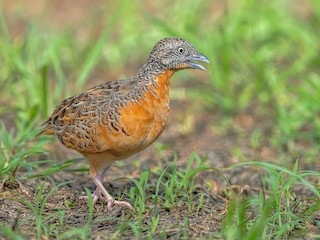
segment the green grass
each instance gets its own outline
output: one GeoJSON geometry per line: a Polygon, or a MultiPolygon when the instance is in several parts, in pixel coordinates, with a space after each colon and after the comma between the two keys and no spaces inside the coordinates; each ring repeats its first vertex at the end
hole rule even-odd
{"type": "Polygon", "coordinates": [[[223,234],[228,239],[256,239],[257,236],[261,236],[264,239],[289,239],[293,231],[297,231],[296,236],[304,236],[308,233],[305,230],[310,221],[314,221],[319,211],[319,204],[320,192],[317,188],[304,179],[310,176],[320,177],[319,172],[311,171],[304,171],[298,172],[298,163],[297,161],[292,171],[272,164],[255,162],[247,162],[247,163],[235,165],[231,167],[238,167],[241,165],[258,165],[268,172],[261,180],[262,189],[257,196],[243,199],[240,195],[235,194],[232,201],[229,204],[227,213],[223,223],[223,234]],[[293,188],[296,183],[303,184],[316,194],[309,199],[311,201],[307,204],[304,203],[305,199],[300,196],[295,195],[293,188]],[[255,212],[255,219],[248,219],[247,215],[252,214],[251,210],[255,212]]]}
{"type": "MultiPolygon", "coordinates": [[[[189,159],[186,169],[179,169],[175,163],[171,163],[163,170],[155,171],[156,187],[152,187],[149,180],[150,170],[142,171],[140,180],[133,179],[135,186],[131,187],[128,193],[137,212],[133,218],[118,219],[114,237],[125,237],[129,230],[138,238],[144,236],[165,238],[171,230],[158,226],[161,215],[161,208],[170,209],[178,206],[187,208],[185,219],[185,226],[181,226],[176,237],[188,237],[189,233],[187,220],[192,216],[196,215],[203,209],[208,207],[208,201],[211,201],[210,196],[204,193],[195,194],[197,174],[212,170],[220,175],[226,181],[231,194],[225,215],[222,224],[221,232],[217,231],[212,231],[209,236],[215,237],[222,236],[226,239],[255,239],[258,235],[265,239],[288,239],[295,230],[295,236],[303,236],[307,234],[306,227],[318,220],[320,191],[306,179],[310,177],[320,178],[320,173],[313,171],[298,171],[298,161],[295,165],[293,171],[273,164],[258,162],[250,162],[234,165],[226,169],[215,169],[208,166],[204,160],[193,154],[189,159]],[[233,190],[232,186],[224,176],[224,174],[241,166],[258,165],[267,173],[261,176],[261,190],[253,195],[245,196],[233,190]],[[314,193],[309,197],[297,196],[293,189],[296,184],[300,184],[314,193]],[[150,220],[146,226],[146,219],[149,215],[150,220]]],[[[43,235],[60,239],[74,237],[85,239],[92,234],[91,227],[104,221],[117,221],[112,217],[105,216],[93,219],[93,207],[90,191],[85,190],[89,197],[87,222],[84,226],[79,228],[65,227],[64,217],[66,210],[61,210],[51,213],[44,212],[47,201],[61,186],[69,183],[64,183],[57,185],[53,182],[53,186],[46,192],[43,181],[36,190],[35,203],[22,199],[11,199],[23,204],[33,211],[30,217],[23,221],[34,221],[38,238],[43,235]],[[52,223],[54,218],[59,219],[52,223]]],[[[20,235],[2,226],[2,234],[11,235],[18,238],[20,235]]]]}
{"type": "MultiPolygon", "coordinates": [[[[79,20],[68,26],[61,25],[57,28],[43,18],[51,8],[43,8],[37,18],[31,19],[26,13],[12,10],[4,15],[4,2],[0,1],[0,181],[11,183],[42,179],[32,198],[27,199],[17,196],[11,200],[23,204],[31,216],[22,219],[22,225],[29,221],[36,229],[28,233],[19,230],[20,226],[0,225],[0,234],[12,239],[26,239],[28,234],[40,240],[43,236],[60,239],[85,239],[92,234],[99,234],[92,231],[95,226],[108,223],[114,226],[111,238],[134,236],[138,238],[188,238],[193,236],[192,217],[200,218],[204,216],[217,216],[222,219],[216,228],[208,230],[203,236],[211,238],[239,239],[286,239],[303,237],[319,238],[319,198],[319,169],[314,169],[319,161],[320,139],[320,89],[319,52],[320,2],[315,0],[306,1],[303,5],[308,10],[305,15],[288,0],[243,0],[218,2],[214,1],[154,1],[151,5],[146,1],[125,1],[115,4],[95,5],[87,11],[94,16],[89,19],[79,20]],[[56,183],[50,178],[56,174],[71,171],[88,171],[74,159],[58,162],[47,147],[53,139],[44,137],[35,138],[40,126],[60,100],[78,93],[90,85],[89,78],[99,78],[102,83],[109,71],[121,78],[134,72],[143,62],[156,41],[166,36],[180,36],[186,38],[212,61],[206,73],[188,72],[178,73],[172,82],[172,102],[182,100],[188,103],[188,115],[182,127],[188,133],[192,132],[194,116],[199,113],[216,114],[217,120],[211,126],[223,138],[237,138],[239,142],[258,152],[265,147],[272,150],[274,158],[267,164],[261,156],[254,157],[248,154],[241,144],[235,145],[229,153],[239,162],[222,169],[213,169],[215,163],[205,161],[195,153],[187,159],[175,156],[164,165],[142,171],[139,179],[132,179],[132,186],[120,196],[130,201],[136,209],[136,214],[103,217],[95,213],[89,193],[89,207],[84,213],[85,220],[81,226],[74,227],[69,223],[76,201],[65,200],[64,209],[48,213],[46,207],[51,198],[66,186],[67,182],[56,183]],[[232,172],[249,167],[262,169],[258,192],[247,195],[233,189],[234,183],[228,182],[232,172]],[[211,184],[209,172],[213,179],[225,184],[225,211],[216,212],[213,200],[209,193],[211,184]],[[254,121],[254,129],[242,128],[236,125],[234,119],[240,116],[250,116],[254,121]],[[183,211],[183,216],[175,221],[174,225],[164,224],[165,220],[173,220],[171,213],[183,211]],[[198,190],[199,181],[204,177],[208,184],[203,183],[205,190],[198,190]],[[12,27],[17,24],[24,30],[17,33],[12,27]],[[182,168],[177,162],[185,162],[182,168]]],[[[6,190],[0,196],[6,196],[6,190]]]]}

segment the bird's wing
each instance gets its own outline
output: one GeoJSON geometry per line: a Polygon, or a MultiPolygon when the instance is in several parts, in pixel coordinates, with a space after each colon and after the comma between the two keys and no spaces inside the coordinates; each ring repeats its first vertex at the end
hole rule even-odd
{"type": "Polygon", "coordinates": [[[105,151],[109,149],[108,142],[106,138],[107,132],[115,127],[117,115],[117,102],[118,94],[114,94],[123,85],[120,80],[115,82],[109,82],[95,87],[77,96],[69,98],[61,102],[61,104],[57,106],[47,123],[50,124],[54,134],[60,141],[63,144],[67,147],[83,153],[87,152],[92,153],[96,153],[105,151]]]}

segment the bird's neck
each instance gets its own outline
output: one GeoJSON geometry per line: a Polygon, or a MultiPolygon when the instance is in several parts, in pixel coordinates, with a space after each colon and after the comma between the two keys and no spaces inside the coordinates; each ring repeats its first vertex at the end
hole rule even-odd
{"type": "Polygon", "coordinates": [[[159,85],[169,85],[171,76],[173,75],[175,71],[173,70],[168,70],[164,68],[160,65],[156,63],[152,62],[150,62],[146,64],[138,71],[137,77],[144,80],[146,84],[159,85]]]}

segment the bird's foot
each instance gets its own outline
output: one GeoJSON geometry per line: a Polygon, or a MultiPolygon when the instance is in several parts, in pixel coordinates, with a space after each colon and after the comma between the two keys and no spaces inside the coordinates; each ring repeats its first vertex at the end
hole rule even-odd
{"type": "Polygon", "coordinates": [[[125,201],[120,201],[114,200],[113,197],[111,202],[109,198],[109,200],[107,204],[107,208],[110,209],[113,207],[114,206],[126,207],[128,209],[134,212],[135,211],[131,204],[125,201]],[[110,205],[110,208],[109,207],[110,205]]]}
{"type": "MultiPolygon", "coordinates": [[[[134,209],[131,204],[125,201],[122,201],[114,200],[114,198],[109,195],[108,197],[103,196],[98,187],[92,194],[93,203],[95,204],[99,201],[103,201],[103,202],[107,203],[107,209],[110,210],[115,206],[125,207],[134,212],[134,209]]],[[[80,196],[79,199],[83,199],[87,200],[88,198],[88,196],[80,196]]]]}
{"type": "MultiPolygon", "coordinates": [[[[96,190],[92,193],[91,197],[92,196],[93,202],[95,205],[98,201],[99,200],[104,200],[104,198],[101,193],[99,189],[97,187],[96,190]]],[[[83,200],[88,200],[88,196],[86,195],[82,196],[79,197],[80,200],[85,199],[83,200]]]]}

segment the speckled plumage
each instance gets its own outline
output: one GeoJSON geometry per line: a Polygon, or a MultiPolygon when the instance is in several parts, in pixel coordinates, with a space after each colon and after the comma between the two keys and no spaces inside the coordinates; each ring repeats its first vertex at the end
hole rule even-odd
{"type": "Polygon", "coordinates": [[[147,63],[142,66],[136,75],[128,79],[109,82],[96,86],[78,95],[62,101],[56,108],[45,124],[45,128],[40,134],[51,134],[56,136],[63,145],[80,153],[89,161],[91,174],[97,186],[95,202],[103,197],[107,200],[109,209],[114,204],[122,205],[132,209],[131,205],[126,203],[113,200],[95,180],[102,180],[103,176],[97,176],[103,167],[109,167],[113,161],[122,159],[144,149],[157,139],[165,127],[169,113],[169,82],[173,73],[181,69],[192,68],[204,69],[201,65],[195,64],[192,60],[208,62],[207,58],[202,55],[188,42],[180,38],[166,38],[161,40],[156,44],[151,52],[147,63]]]}

